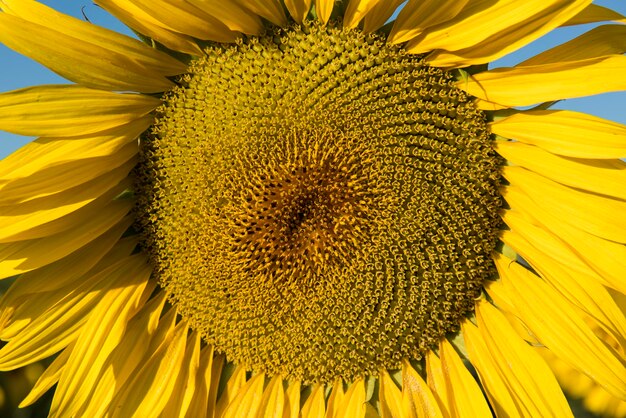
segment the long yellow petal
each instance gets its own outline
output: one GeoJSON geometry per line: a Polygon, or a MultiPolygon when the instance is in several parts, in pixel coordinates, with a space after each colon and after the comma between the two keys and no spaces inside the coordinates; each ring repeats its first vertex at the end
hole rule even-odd
{"type": "Polygon", "coordinates": [[[592,0],[554,0],[545,2],[541,8],[535,7],[535,15],[526,20],[519,21],[494,33],[488,38],[468,48],[451,52],[447,51],[436,51],[427,58],[428,63],[435,66],[452,67],[465,66],[490,62],[506,55],[530,43],[556,28],[574,16],[590,4],[592,0]]]}
{"type": "MultiPolygon", "coordinates": [[[[249,11],[234,1],[220,2],[213,0],[187,0],[188,2],[209,15],[217,19],[228,27],[231,31],[238,31],[250,35],[260,35],[264,28],[260,18],[255,14],[249,11]]],[[[310,0],[299,0],[295,3],[302,3],[304,1],[308,1],[310,5],[310,0]]],[[[284,3],[288,4],[288,0],[284,3]]],[[[300,8],[300,4],[296,5],[300,8]]]]}
{"type": "Polygon", "coordinates": [[[268,20],[278,26],[285,27],[288,23],[286,15],[285,15],[281,1],[277,0],[234,0],[249,10],[268,20]]]}
{"type": "Polygon", "coordinates": [[[218,383],[212,380],[212,369],[213,365],[214,351],[212,346],[207,345],[201,349],[198,367],[196,375],[196,380],[194,384],[195,390],[188,409],[187,412],[187,416],[192,417],[206,417],[207,415],[210,389],[212,385],[216,385],[218,383]]]}
{"type": "Polygon", "coordinates": [[[315,384],[309,396],[302,407],[301,412],[302,418],[324,418],[325,412],[324,387],[319,384],[315,384]]]}
{"type": "Polygon", "coordinates": [[[519,404],[517,399],[513,399],[514,394],[506,381],[507,377],[503,375],[503,370],[498,365],[492,355],[491,350],[476,326],[465,320],[461,325],[466,348],[468,352],[471,363],[475,368],[477,372],[483,387],[497,417],[522,417],[525,412],[523,404],[519,404]]]}
{"type": "Polygon", "coordinates": [[[263,394],[263,389],[265,378],[265,374],[261,373],[254,376],[242,386],[237,395],[228,406],[224,413],[224,418],[232,418],[255,417],[261,405],[261,401],[263,394]]]}
{"type": "Polygon", "coordinates": [[[591,30],[570,41],[541,53],[519,64],[517,67],[539,65],[571,61],[579,61],[609,55],[618,55],[626,52],[626,25],[602,25],[591,30]]]}
{"type": "Polygon", "coordinates": [[[237,396],[239,392],[246,383],[246,372],[245,368],[238,365],[228,381],[226,386],[222,392],[215,408],[215,412],[214,417],[219,418],[223,417],[226,410],[237,396]]]}
{"type": "MultiPolygon", "coordinates": [[[[124,55],[89,42],[63,33],[50,27],[33,23],[7,13],[0,13],[0,42],[12,49],[42,64],[66,79],[87,87],[106,90],[135,91],[145,93],[154,93],[166,91],[173,87],[174,83],[165,77],[124,55]]],[[[85,21],[84,25],[91,25],[85,21]]]]}
{"type": "Polygon", "coordinates": [[[160,43],[172,50],[198,56],[202,54],[202,50],[193,39],[192,37],[175,32],[170,29],[162,27],[159,23],[136,6],[124,0],[95,0],[95,3],[116,17],[126,25],[160,43]]]}
{"type": "MultiPolygon", "coordinates": [[[[626,182],[626,163],[620,160],[591,160],[560,157],[545,151],[538,147],[517,142],[496,141],[496,151],[510,162],[562,184],[591,192],[626,200],[626,190],[624,186],[626,182]]],[[[567,138],[569,129],[563,127],[562,135],[567,138]]]]}
{"type": "Polygon", "coordinates": [[[584,281],[584,275],[573,276],[555,260],[532,246],[525,239],[515,232],[511,231],[504,231],[500,238],[514,249],[555,289],[571,303],[596,320],[599,326],[613,338],[621,348],[621,352],[626,352],[626,319],[621,311],[604,286],[593,280],[584,281]]]}
{"type": "Polygon", "coordinates": [[[620,21],[626,23],[626,17],[611,9],[594,4],[589,4],[586,8],[561,26],[568,26],[585,24],[608,21],[620,21]]]}
{"type": "Polygon", "coordinates": [[[315,10],[318,18],[322,23],[326,24],[329,20],[333,10],[334,4],[334,0],[315,0],[315,10]]]}
{"type": "Polygon", "coordinates": [[[585,193],[557,183],[523,168],[507,166],[503,168],[504,177],[514,186],[518,186],[523,190],[538,204],[550,212],[562,217],[564,221],[578,228],[605,239],[622,243],[626,243],[626,219],[623,215],[626,211],[626,202],[590,193],[585,193]]]}
{"type": "Polygon", "coordinates": [[[403,403],[402,392],[395,384],[386,370],[381,370],[379,377],[379,394],[380,408],[382,413],[380,418],[403,418],[403,403]]]}
{"type": "MultiPolygon", "coordinates": [[[[531,25],[546,15],[547,11],[558,11],[565,6],[574,3],[570,0],[527,0],[521,4],[515,0],[501,0],[495,1],[477,0],[471,2],[455,17],[447,22],[424,31],[423,35],[410,42],[407,46],[407,51],[415,53],[422,53],[440,49],[451,51],[457,51],[474,47],[501,33],[505,33],[513,27],[521,30],[520,25],[531,25]]],[[[574,4],[580,4],[577,0],[574,4]]]]}
{"type": "MultiPolygon", "coordinates": [[[[222,416],[217,414],[219,405],[217,399],[219,384],[225,364],[225,355],[214,355],[211,373],[211,384],[208,397],[207,414],[208,417],[220,417],[222,416]]],[[[231,384],[232,378],[227,384],[225,390],[229,390],[228,384],[231,384]]],[[[245,383],[245,369],[243,375],[243,380],[245,383]]]]}
{"type": "Polygon", "coordinates": [[[385,0],[377,3],[365,17],[363,31],[366,33],[374,32],[384,25],[391,18],[398,8],[405,0],[385,0]]]}
{"type": "Polygon", "coordinates": [[[402,387],[403,417],[410,418],[439,418],[444,416],[438,403],[430,388],[415,369],[411,366],[409,362],[405,360],[402,366],[402,387]]]}
{"type": "Polygon", "coordinates": [[[283,387],[283,379],[279,376],[274,376],[270,381],[262,396],[261,403],[256,416],[258,418],[282,418],[285,405],[285,395],[283,387]]]}
{"type": "Polygon", "coordinates": [[[525,143],[538,146],[556,154],[577,158],[592,158],[601,159],[622,158],[626,157],[626,126],[604,119],[582,113],[563,110],[539,110],[521,112],[491,123],[491,129],[493,133],[525,143]]]}
{"type": "Polygon", "coordinates": [[[184,369],[179,374],[173,391],[162,413],[162,416],[176,418],[185,418],[195,392],[196,374],[198,370],[200,351],[200,337],[199,333],[195,332],[188,338],[187,345],[182,364],[184,369]]]}
{"type": "Polygon", "coordinates": [[[34,386],[25,398],[20,402],[19,407],[24,408],[31,405],[44,395],[49,389],[57,383],[64,367],[70,355],[74,343],[72,343],[62,351],[46,369],[36,382],[34,386]]]}
{"type": "Polygon", "coordinates": [[[344,16],[344,27],[349,28],[355,28],[363,19],[375,6],[381,2],[381,0],[349,0],[344,16]]]}
{"type": "Polygon", "coordinates": [[[188,326],[186,321],[181,321],[176,327],[170,338],[163,341],[159,348],[135,376],[126,383],[112,403],[108,412],[112,418],[124,417],[156,418],[160,415],[174,389],[174,385],[182,367],[187,339],[188,326]]]}
{"type": "Polygon", "coordinates": [[[333,418],[365,418],[366,412],[366,396],[364,380],[363,378],[358,378],[349,387],[344,397],[341,406],[333,418]]]}
{"type": "Polygon", "coordinates": [[[93,218],[71,230],[43,238],[15,243],[5,244],[0,244],[0,278],[10,277],[40,268],[61,259],[78,250],[120,223],[125,223],[127,228],[133,220],[129,218],[124,219],[126,214],[132,209],[133,201],[115,201],[108,205],[103,211],[93,218]]]}
{"type": "Polygon", "coordinates": [[[401,43],[414,38],[420,34],[425,30],[439,24],[444,24],[457,16],[468,4],[469,0],[410,0],[399,13],[394,23],[388,39],[393,44],[401,43]]]}
{"type": "Polygon", "coordinates": [[[284,3],[293,19],[298,23],[302,23],[308,14],[311,8],[312,4],[312,0],[285,0],[284,3]]]}
{"type": "MultiPolygon", "coordinates": [[[[501,280],[513,297],[512,299],[515,306],[515,315],[519,316],[538,339],[556,355],[603,386],[613,395],[622,399],[626,399],[626,367],[602,341],[597,338],[589,327],[565,299],[559,293],[552,289],[534,274],[517,263],[497,254],[495,260],[501,280]]],[[[494,291],[491,287],[488,291],[494,291]]]]}
{"type": "Polygon", "coordinates": [[[99,417],[103,416],[117,392],[144,364],[146,353],[148,353],[148,359],[155,349],[155,340],[160,342],[173,332],[175,317],[172,310],[161,318],[166,299],[165,292],[161,291],[141,308],[140,312],[129,321],[125,334],[107,361],[102,373],[98,376],[97,385],[90,394],[88,401],[77,412],[77,416],[94,417],[99,417]]]}
{"type": "Polygon", "coordinates": [[[516,106],[524,106],[562,99],[580,97],[609,92],[626,90],[626,78],[622,77],[626,70],[626,56],[618,55],[611,55],[596,58],[570,62],[508,68],[501,68],[473,75],[469,79],[460,82],[456,85],[477,98],[509,107],[516,106]]]}
{"type": "Polygon", "coordinates": [[[125,56],[140,64],[149,72],[155,72],[167,76],[171,76],[183,73],[187,69],[185,65],[169,55],[148,46],[137,40],[111,30],[94,25],[58,12],[36,1],[30,0],[2,0],[0,6],[5,12],[36,24],[55,28],[58,32],[90,43],[125,56]]]}
{"type": "Polygon", "coordinates": [[[491,355],[495,362],[510,391],[516,398],[517,404],[521,406],[520,412],[528,411],[528,416],[538,416],[545,415],[559,417],[573,417],[572,413],[555,377],[543,359],[527,344],[518,336],[502,314],[494,307],[483,299],[476,307],[476,314],[479,330],[486,344],[490,349],[491,355]]]}
{"type": "Polygon", "coordinates": [[[50,409],[50,415],[67,416],[75,416],[78,408],[88,400],[89,392],[83,388],[95,386],[109,356],[114,350],[122,339],[130,318],[137,313],[155,287],[156,283],[148,284],[151,272],[151,268],[143,257],[132,257],[135,265],[131,271],[122,271],[118,272],[110,288],[100,296],[98,304],[92,311],[77,338],[69,359],[61,374],[50,409]]]}
{"type": "Polygon", "coordinates": [[[237,38],[237,34],[231,30],[223,23],[194,6],[188,2],[180,0],[170,0],[166,1],[162,0],[129,0],[129,2],[137,6],[161,24],[179,33],[200,39],[226,43],[234,42],[237,38]]]}
{"type": "Polygon", "coordinates": [[[0,94],[0,129],[17,134],[31,136],[62,137],[83,136],[121,126],[143,117],[161,104],[160,100],[149,96],[134,94],[120,94],[71,85],[43,85],[8,92],[0,94]]]}
{"type": "Polygon", "coordinates": [[[300,397],[301,385],[299,381],[289,382],[288,387],[285,394],[285,406],[284,411],[283,418],[298,418],[300,411],[300,397]]]}
{"type": "MultiPolygon", "coordinates": [[[[117,128],[111,129],[99,134],[92,134],[80,137],[64,138],[39,138],[25,145],[0,161],[0,187],[12,180],[28,177],[41,170],[65,163],[77,160],[89,160],[114,155],[122,150],[127,145],[132,142],[136,143],[138,136],[151,125],[151,117],[143,117],[117,128]]],[[[81,173],[85,175],[89,173],[81,173]]],[[[86,182],[90,180],[82,180],[86,182]]]]}
{"type": "Polygon", "coordinates": [[[427,382],[437,402],[440,406],[442,412],[445,417],[451,417],[452,401],[452,396],[449,392],[449,387],[446,385],[445,378],[442,366],[441,361],[433,351],[428,351],[425,358],[427,382]]]}
{"type": "Polygon", "coordinates": [[[490,415],[490,409],[478,385],[450,343],[444,337],[440,344],[440,352],[441,364],[447,390],[451,417],[486,417],[490,415]]]}
{"type": "Polygon", "coordinates": [[[332,418],[337,415],[337,411],[338,411],[345,396],[345,393],[343,387],[343,383],[341,379],[336,379],[332,386],[332,389],[327,401],[326,402],[326,413],[325,418],[332,418]]]}
{"type": "Polygon", "coordinates": [[[15,337],[10,340],[0,351],[0,370],[10,370],[39,360],[48,357],[63,348],[76,339],[89,314],[95,307],[100,299],[121,276],[127,277],[139,270],[136,261],[140,256],[122,260],[93,277],[92,281],[84,283],[55,304],[43,314],[33,319],[31,323],[15,337]]]}
{"type": "Polygon", "coordinates": [[[534,219],[546,229],[552,232],[571,248],[577,256],[598,273],[597,277],[603,279],[603,284],[626,294],[626,285],[623,279],[623,273],[626,269],[626,246],[597,237],[580,229],[576,225],[572,225],[558,213],[550,213],[540,206],[518,187],[508,186],[504,192],[504,197],[514,210],[518,210],[526,216],[534,219]]]}

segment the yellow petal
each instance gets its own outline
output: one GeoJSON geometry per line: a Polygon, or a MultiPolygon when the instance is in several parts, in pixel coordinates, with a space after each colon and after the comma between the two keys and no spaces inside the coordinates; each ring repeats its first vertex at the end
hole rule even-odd
{"type": "Polygon", "coordinates": [[[285,27],[288,23],[282,4],[279,0],[235,0],[240,4],[251,11],[268,20],[278,26],[285,27]]]}
{"type": "Polygon", "coordinates": [[[285,404],[283,418],[298,418],[300,410],[300,397],[301,385],[299,381],[290,382],[286,391],[285,398],[285,404]]]}
{"type": "MultiPolygon", "coordinates": [[[[207,415],[209,417],[221,417],[217,413],[217,405],[218,407],[217,396],[219,387],[219,383],[222,375],[223,369],[225,362],[225,355],[214,355],[213,363],[211,370],[211,384],[208,396],[207,415]]],[[[230,380],[225,388],[228,389],[228,385],[232,382],[230,380]]],[[[245,383],[245,372],[244,370],[243,378],[245,383]]]]}
{"type": "Polygon", "coordinates": [[[180,0],[130,0],[131,3],[137,6],[142,10],[167,28],[182,34],[195,37],[199,39],[228,43],[236,40],[237,34],[229,29],[226,25],[215,18],[205,13],[188,2],[180,0]]]}
{"type": "Polygon", "coordinates": [[[315,10],[318,18],[322,23],[326,24],[330,18],[334,5],[334,0],[315,0],[315,10]]]}
{"type": "Polygon", "coordinates": [[[23,203],[0,207],[0,243],[20,241],[46,237],[68,230],[90,218],[107,205],[118,195],[132,187],[132,181],[126,177],[136,163],[132,161],[99,178],[80,187],[68,190],[55,195],[36,199],[23,203]]]}
{"type": "Polygon", "coordinates": [[[51,387],[55,385],[58,381],[62,371],[66,364],[72,350],[73,344],[72,343],[62,351],[46,369],[42,375],[39,378],[27,396],[20,402],[19,407],[24,408],[31,405],[47,392],[51,387]]]}
{"type": "Polygon", "coordinates": [[[434,26],[448,22],[459,14],[468,4],[470,0],[409,0],[398,15],[394,23],[388,39],[393,44],[401,43],[414,38],[425,30],[434,26]]]}
{"type": "Polygon", "coordinates": [[[285,0],[284,3],[293,19],[298,23],[302,23],[308,14],[311,8],[312,0],[285,0]]]}
{"type": "Polygon", "coordinates": [[[621,21],[626,23],[626,17],[618,13],[611,9],[594,4],[589,4],[586,8],[563,25],[564,26],[576,25],[608,21],[621,21]]]}
{"type": "Polygon", "coordinates": [[[130,320],[124,336],[107,361],[102,373],[98,377],[96,386],[89,396],[89,401],[77,411],[77,416],[94,417],[101,417],[109,407],[111,402],[116,394],[123,386],[149,358],[155,348],[155,339],[160,342],[173,332],[175,316],[171,314],[161,315],[166,301],[165,292],[161,291],[141,308],[141,311],[130,320]]]}
{"type": "Polygon", "coordinates": [[[468,3],[466,7],[452,19],[425,31],[423,35],[408,43],[407,50],[414,53],[420,53],[429,52],[436,49],[441,49],[449,51],[456,51],[473,47],[480,44],[490,38],[519,25],[529,25],[545,16],[547,10],[557,10],[574,2],[567,0],[528,0],[521,4],[515,0],[504,0],[494,1],[476,0],[468,3]]]}
{"type": "Polygon", "coordinates": [[[172,50],[198,56],[202,54],[202,50],[192,38],[163,27],[156,20],[152,18],[136,6],[124,0],[95,0],[96,3],[111,14],[115,16],[126,25],[160,43],[172,50]]]}
{"type": "Polygon", "coordinates": [[[534,219],[545,228],[557,236],[564,242],[588,265],[597,272],[599,277],[603,280],[603,284],[626,294],[626,285],[623,279],[623,273],[626,269],[626,249],[624,245],[603,239],[586,232],[571,224],[558,213],[550,213],[538,205],[517,187],[508,186],[505,190],[504,197],[513,209],[517,210],[534,219]]]}
{"type": "Polygon", "coordinates": [[[508,68],[501,68],[473,75],[466,81],[459,82],[456,86],[478,98],[510,107],[515,106],[525,106],[562,99],[580,97],[609,92],[626,90],[626,78],[622,77],[626,70],[626,56],[618,55],[611,55],[596,58],[570,62],[508,68]]]}
{"type": "Polygon", "coordinates": [[[257,418],[282,418],[285,405],[285,396],[283,388],[283,382],[281,376],[275,376],[270,381],[262,396],[261,403],[257,413],[257,418]]]}
{"type": "Polygon", "coordinates": [[[437,402],[440,406],[444,416],[448,417],[451,416],[451,401],[452,403],[451,395],[448,391],[449,389],[446,383],[441,361],[433,351],[428,351],[425,356],[426,362],[426,368],[427,382],[437,402]]]}
{"type": "Polygon", "coordinates": [[[207,415],[210,389],[212,385],[217,385],[217,382],[212,380],[212,374],[214,351],[212,346],[207,345],[203,347],[200,353],[198,368],[196,375],[196,380],[194,384],[195,390],[191,402],[187,411],[187,416],[192,417],[206,417],[207,415]]]}
{"type": "Polygon", "coordinates": [[[476,307],[476,314],[479,331],[488,347],[499,371],[499,375],[503,377],[510,392],[514,397],[521,413],[530,416],[539,416],[543,415],[563,417],[573,417],[572,413],[555,377],[543,359],[525,342],[518,336],[502,314],[490,304],[483,299],[476,307]]]}
{"type": "MultiPolygon", "coordinates": [[[[264,27],[259,17],[255,14],[249,11],[234,1],[222,2],[218,2],[214,0],[187,0],[188,2],[209,15],[217,19],[228,27],[231,31],[238,31],[250,35],[260,35],[263,31],[264,27]]],[[[296,3],[302,3],[302,0],[298,0],[296,3]]],[[[284,3],[288,4],[288,0],[284,3]]],[[[298,4],[299,8],[302,5],[298,4]]],[[[303,0],[310,2],[310,0],[303,0]]]]}
{"type": "Polygon", "coordinates": [[[343,399],[341,406],[338,411],[334,416],[336,418],[365,418],[366,412],[366,397],[365,386],[363,378],[358,378],[349,387],[343,399]]]}
{"type": "MultiPolygon", "coordinates": [[[[25,145],[0,161],[0,187],[12,180],[28,177],[44,169],[61,164],[78,160],[91,160],[101,157],[107,157],[119,153],[127,144],[137,141],[137,137],[151,125],[151,117],[142,117],[142,118],[98,134],[92,134],[80,137],[64,138],[39,138],[25,145]]],[[[86,182],[98,176],[92,176],[82,182],[86,182]]],[[[89,173],[82,173],[83,176],[89,173]]]]}
{"type": "Polygon", "coordinates": [[[67,416],[75,416],[77,411],[81,404],[88,401],[89,392],[83,388],[91,388],[97,383],[99,375],[108,357],[114,350],[123,337],[129,320],[143,305],[154,288],[156,283],[148,284],[151,272],[151,268],[143,257],[132,257],[135,266],[129,267],[133,270],[118,272],[110,288],[101,294],[97,305],[92,311],[77,337],[70,357],[61,374],[50,409],[50,415],[67,416]]]}
{"type": "Polygon", "coordinates": [[[582,113],[563,110],[541,110],[521,112],[491,123],[491,129],[493,133],[525,143],[538,146],[556,154],[577,158],[594,158],[601,159],[622,158],[626,157],[626,126],[610,121],[582,113]]]}
{"type": "MultiPolygon", "coordinates": [[[[517,142],[497,141],[496,146],[496,151],[510,162],[555,181],[568,186],[621,199],[626,200],[626,191],[624,187],[626,183],[626,164],[620,160],[591,160],[560,157],[545,151],[538,147],[517,142]]],[[[562,136],[568,137],[568,127],[562,127],[562,136]]]]}
{"type": "Polygon", "coordinates": [[[402,366],[402,387],[403,417],[412,418],[439,418],[444,416],[438,403],[430,388],[415,369],[413,369],[409,362],[405,360],[402,366]]]}
{"type": "Polygon", "coordinates": [[[404,1],[405,0],[385,0],[377,3],[365,17],[363,31],[366,33],[374,32],[384,25],[392,16],[404,1]]]}
{"type": "Polygon", "coordinates": [[[158,417],[161,413],[173,391],[177,376],[182,368],[187,338],[188,326],[186,321],[181,321],[176,327],[171,336],[162,342],[159,348],[133,378],[129,379],[120,391],[119,396],[114,399],[108,412],[113,417],[138,417],[145,418],[158,417]]]}
{"type": "Polygon", "coordinates": [[[403,405],[402,392],[395,384],[386,370],[381,370],[379,378],[379,399],[382,418],[403,418],[403,405]]]}
{"type": "MultiPolygon", "coordinates": [[[[154,93],[167,91],[175,84],[156,71],[137,62],[121,53],[110,50],[76,37],[67,35],[50,27],[33,23],[7,13],[0,13],[0,41],[8,47],[42,64],[61,76],[84,86],[97,89],[127,91],[136,91],[144,93],[154,93]]],[[[84,21],[84,25],[92,25],[84,21]]]]}
{"type": "Polygon", "coordinates": [[[195,383],[199,365],[200,349],[200,334],[195,332],[188,338],[187,345],[182,364],[184,369],[179,374],[172,394],[162,413],[164,417],[181,418],[185,418],[189,409],[196,390],[195,383]]]}
{"type": "Polygon", "coordinates": [[[301,414],[302,418],[323,418],[325,415],[325,413],[324,386],[315,383],[309,396],[302,407],[301,414]]]}
{"type": "Polygon", "coordinates": [[[186,65],[167,54],[149,47],[140,41],[116,32],[66,15],[33,0],[2,0],[0,6],[5,12],[36,24],[48,27],[53,27],[60,33],[77,38],[127,57],[140,64],[149,72],[155,72],[167,76],[171,76],[183,73],[186,69],[186,65]]]}
{"type": "Polygon", "coordinates": [[[519,64],[518,67],[525,66],[529,66],[570,61],[579,61],[607,55],[618,55],[626,52],[626,25],[604,25],[595,28],[570,41],[541,53],[519,64]]]}
{"type": "Polygon", "coordinates": [[[534,15],[526,20],[517,20],[514,24],[492,33],[490,37],[468,48],[451,52],[447,51],[436,51],[427,58],[428,63],[435,66],[454,67],[488,63],[506,55],[526,45],[553,30],[574,16],[590,4],[592,0],[554,0],[543,2],[542,6],[534,5],[534,15]]]}
{"type": "Polygon", "coordinates": [[[328,399],[326,403],[326,418],[332,418],[336,416],[345,396],[343,387],[343,383],[341,379],[337,379],[332,386],[332,390],[328,399]]]}
{"type": "Polygon", "coordinates": [[[8,244],[0,244],[0,278],[10,277],[40,268],[61,259],[78,250],[120,223],[124,223],[128,227],[133,220],[129,218],[124,219],[125,215],[132,209],[133,201],[116,201],[111,203],[101,212],[84,224],[78,225],[73,229],[48,237],[8,244]]]}
{"type": "Polygon", "coordinates": [[[141,118],[159,106],[162,101],[145,95],[112,93],[71,85],[46,85],[22,89],[0,94],[0,129],[22,135],[56,137],[79,136],[103,131],[120,126],[141,118]]]}
{"type": "Polygon", "coordinates": [[[344,27],[349,28],[355,28],[363,19],[381,0],[349,0],[344,16],[344,27]]]}
{"type": "Polygon", "coordinates": [[[507,377],[503,373],[503,369],[500,368],[492,355],[491,351],[483,337],[475,326],[468,321],[464,321],[461,325],[466,348],[470,359],[477,372],[484,389],[497,417],[522,417],[524,412],[523,403],[521,406],[517,399],[513,399],[514,394],[506,381],[507,377]]]}
{"type": "Polygon", "coordinates": [[[511,293],[516,310],[515,314],[520,317],[537,338],[556,355],[603,386],[613,395],[622,399],[626,398],[626,368],[620,359],[616,358],[612,351],[597,338],[587,324],[580,317],[573,308],[559,293],[552,289],[535,275],[518,264],[498,254],[495,259],[500,277],[504,285],[511,293]]]}
{"type": "Polygon", "coordinates": [[[444,337],[440,344],[440,353],[441,365],[447,390],[450,412],[451,416],[458,417],[486,417],[490,415],[490,409],[478,385],[450,343],[444,337]]]}
{"type": "Polygon", "coordinates": [[[223,417],[226,410],[236,397],[246,382],[246,372],[245,368],[241,366],[237,366],[234,371],[220,397],[217,403],[214,416],[217,418],[223,417]]]}
{"type": "Polygon", "coordinates": [[[64,298],[60,300],[43,314],[33,319],[31,323],[14,338],[9,341],[0,351],[0,370],[10,370],[46,358],[64,348],[70,343],[75,340],[82,327],[102,296],[122,277],[126,278],[140,271],[142,266],[136,262],[143,256],[136,256],[124,259],[98,274],[92,277],[91,281],[85,283],[73,290],[68,292],[64,298]]]}
{"type": "Polygon", "coordinates": [[[263,393],[263,389],[265,377],[264,373],[261,373],[254,376],[239,390],[237,395],[228,406],[224,413],[224,418],[233,418],[254,417],[257,413],[261,404],[261,400],[263,393]]]}
{"type": "Polygon", "coordinates": [[[626,211],[626,202],[595,194],[582,192],[559,184],[523,168],[507,166],[503,168],[504,177],[514,186],[518,186],[523,190],[536,202],[546,210],[560,217],[565,221],[578,228],[600,237],[622,243],[626,243],[626,219],[623,215],[626,211]]]}
{"type": "Polygon", "coordinates": [[[512,247],[555,289],[571,303],[596,320],[599,326],[616,340],[622,350],[626,349],[626,319],[604,286],[593,280],[585,280],[583,275],[573,276],[554,259],[530,245],[529,242],[513,231],[504,231],[500,238],[507,244],[512,247]]]}

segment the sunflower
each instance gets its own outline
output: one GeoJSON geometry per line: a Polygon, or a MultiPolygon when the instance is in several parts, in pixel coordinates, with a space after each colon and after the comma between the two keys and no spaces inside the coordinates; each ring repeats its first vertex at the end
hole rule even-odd
{"type": "Polygon", "coordinates": [[[558,380],[565,364],[615,403],[612,413],[624,415],[626,395],[626,323],[622,296],[626,293],[626,188],[626,127],[578,112],[549,109],[553,101],[626,89],[626,25],[605,24],[511,68],[487,69],[486,65],[561,26],[624,20],[623,16],[587,0],[411,0],[401,8],[402,0],[99,0],[95,2],[133,29],[142,41],[66,16],[33,0],[0,0],[0,41],[73,82],[10,91],[0,95],[0,130],[40,137],[0,162],[0,277],[15,280],[0,302],[0,370],[10,370],[55,357],[21,405],[28,406],[56,385],[49,415],[59,417],[353,417],[572,416],[558,380]]]}

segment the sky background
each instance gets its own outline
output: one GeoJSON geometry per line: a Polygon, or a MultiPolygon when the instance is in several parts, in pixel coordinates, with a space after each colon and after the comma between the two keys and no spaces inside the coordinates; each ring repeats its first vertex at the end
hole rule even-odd
{"type": "MultiPolygon", "coordinates": [[[[41,65],[25,57],[20,55],[0,44],[0,92],[8,91],[33,85],[67,83],[69,82],[41,65]]],[[[565,100],[557,104],[553,108],[576,110],[626,124],[626,92],[619,92],[583,98],[565,100]]],[[[47,5],[67,14],[83,19],[88,18],[90,22],[133,36],[131,31],[109,14],[89,1],[83,0],[39,0],[47,5]]],[[[595,25],[581,25],[576,27],[560,28],[516,52],[493,63],[489,68],[504,66],[512,66],[536,54],[573,38],[591,29],[595,25]]],[[[0,159],[17,149],[33,138],[19,136],[0,131],[0,159]]],[[[595,0],[596,4],[611,8],[626,16],[626,0],[595,0]]]]}

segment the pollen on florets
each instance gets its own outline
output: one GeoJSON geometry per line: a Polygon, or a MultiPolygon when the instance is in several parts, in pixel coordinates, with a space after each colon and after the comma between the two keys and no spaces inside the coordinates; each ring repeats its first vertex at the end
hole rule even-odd
{"type": "Polygon", "coordinates": [[[213,47],[193,63],[177,88],[168,95],[149,136],[143,139],[137,186],[139,222],[145,246],[155,266],[155,274],[177,308],[217,351],[225,353],[229,360],[253,369],[309,382],[327,382],[378,373],[381,368],[398,368],[403,358],[418,358],[444,334],[456,330],[463,316],[470,312],[484,280],[494,274],[490,255],[495,247],[499,225],[499,160],[493,150],[485,118],[467,95],[455,87],[452,76],[395,47],[387,45],[382,37],[334,27],[308,26],[282,30],[226,47],[213,47]]]}

